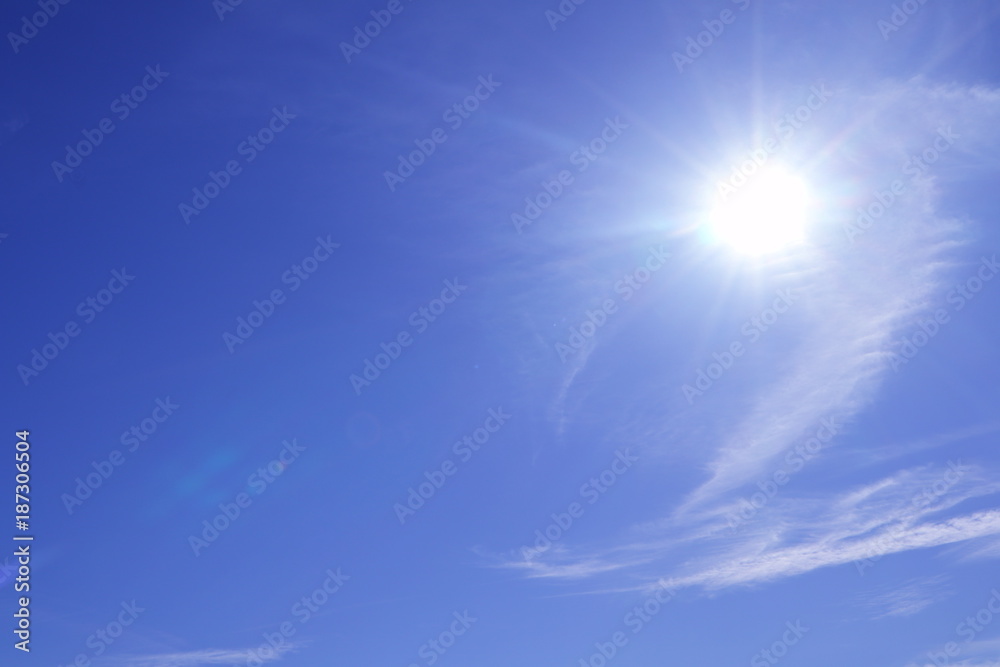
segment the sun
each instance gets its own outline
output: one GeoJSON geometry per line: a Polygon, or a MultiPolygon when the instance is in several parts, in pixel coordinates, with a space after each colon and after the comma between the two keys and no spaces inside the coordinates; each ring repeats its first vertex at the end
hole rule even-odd
{"type": "Polygon", "coordinates": [[[806,182],[784,168],[775,166],[763,169],[748,178],[746,183],[739,187],[728,188],[731,192],[720,195],[709,215],[708,224],[712,235],[717,241],[727,244],[739,253],[757,256],[786,250],[803,242],[809,222],[811,197],[806,182]]]}

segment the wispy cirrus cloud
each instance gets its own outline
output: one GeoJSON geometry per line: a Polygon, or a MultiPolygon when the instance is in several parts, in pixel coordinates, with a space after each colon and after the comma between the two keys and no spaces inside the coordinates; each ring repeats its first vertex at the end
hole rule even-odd
{"type": "Polygon", "coordinates": [[[950,592],[946,587],[949,577],[942,575],[912,579],[893,589],[874,592],[865,596],[862,603],[874,619],[894,617],[907,617],[915,615],[949,596],[950,592]]]}
{"type": "MultiPolygon", "coordinates": [[[[752,480],[792,445],[810,435],[824,419],[835,416],[847,423],[872,404],[883,381],[890,373],[890,356],[899,353],[897,342],[935,302],[955,261],[950,252],[962,244],[962,225],[933,213],[938,193],[933,179],[923,178],[910,184],[906,198],[900,197],[868,233],[854,244],[837,234],[802,257],[804,267],[794,284],[799,296],[794,310],[795,343],[790,346],[787,340],[765,339],[759,344],[774,360],[775,376],[757,386],[737,424],[708,462],[709,479],[691,492],[680,512],[696,509],[752,480]]],[[[923,148],[917,137],[910,137],[911,145],[889,146],[876,161],[897,163],[896,153],[918,152],[923,148]]],[[[859,189],[857,204],[865,207],[870,203],[859,189]]],[[[903,178],[886,166],[887,175],[872,178],[903,178]]],[[[884,190],[886,184],[876,180],[870,191],[884,190]]],[[[856,215],[854,211],[842,211],[841,216],[856,215]]],[[[923,143],[933,140],[923,135],[923,143]]]]}
{"type": "Polygon", "coordinates": [[[771,514],[744,537],[732,542],[721,535],[715,541],[730,544],[707,556],[697,556],[679,567],[678,585],[699,585],[709,589],[761,583],[803,574],[822,568],[847,564],[872,564],[887,555],[1000,535],[1000,510],[987,510],[943,516],[968,500],[1000,492],[1000,484],[971,475],[942,496],[919,506],[913,502],[939,476],[939,472],[921,469],[906,471],[834,497],[818,499],[787,498],[779,500],[771,514]]]}
{"type": "MultiPolygon", "coordinates": [[[[532,578],[575,580],[623,571],[651,581],[667,575],[675,587],[700,587],[708,591],[767,583],[838,565],[856,564],[860,574],[884,557],[898,553],[1000,536],[1000,510],[994,509],[962,513],[955,511],[968,501],[1000,493],[1000,484],[990,472],[970,468],[943,493],[929,497],[923,494],[943,477],[941,468],[928,466],[906,470],[830,497],[777,497],[766,514],[735,536],[720,525],[715,529],[702,528],[693,539],[639,541],[602,551],[583,552],[562,546],[526,559],[510,559],[500,566],[520,570],[532,578]]],[[[926,600],[918,595],[918,581],[910,591],[896,592],[896,598],[882,600],[886,615],[917,613],[926,600]]]]}
{"type": "MultiPolygon", "coordinates": [[[[929,504],[915,507],[913,498],[937,473],[927,469],[909,469],[846,489],[841,481],[805,497],[772,499],[764,514],[735,536],[726,533],[724,516],[735,507],[740,491],[774,472],[781,457],[809,437],[826,417],[849,426],[876,401],[904,338],[943,303],[946,291],[965,263],[957,258],[970,235],[971,224],[937,212],[948,181],[948,160],[989,168],[979,144],[996,144],[1000,90],[935,84],[919,79],[883,85],[871,92],[839,90],[827,116],[830,140],[817,159],[803,160],[803,170],[822,182],[823,204],[829,211],[812,245],[779,279],[793,282],[800,298],[784,326],[795,334],[762,338],[753,351],[770,359],[769,370],[744,387],[741,401],[713,390],[685,417],[702,433],[705,419],[728,425],[719,438],[703,439],[702,478],[662,518],[609,537],[603,548],[553,550],[527,559],[514,557],[503,564],[531,577],[577,579],[618,574],[654,580],[668,574],[677,584],[714,589],[763,583],[829,567],[916,549],[975,542],[1000,535],[1000,510],[959,511],[962,502],[998,491],[993,484],[974,474],[929,504]],[[895,180],[905,183],[904,191],[859,235],[841,230],[895,180]],[[941,133],[958,137],[932,169],[913,170],[912,155],[923,155],[941,133]]],[[[994,431],[995,425],[950,433],[923,444],[931,448],[994,431]]],[[[899,614],[917,609],[919,602],[899,602],[899,614]]],[[[887,450],[877,463],[891,462],[900,452],[887,450]]],[[[851,440],[864,440],[863,434],[848,433],[851,440]]],[[[670,446],[661,440],[648,448],[670,446]]]]}
{"type": "Polygon", "coordinates": [[[115,661],[128,667],[198,667],[202,665],[247,665],[249,659],[254,658],[254,664],[265,664],[279,661],[294,649],[290,644],[266,651],[260,651],[257,647],[246,649],[203,649],[191,651],[133,656],[117,658],[115,661]]]}

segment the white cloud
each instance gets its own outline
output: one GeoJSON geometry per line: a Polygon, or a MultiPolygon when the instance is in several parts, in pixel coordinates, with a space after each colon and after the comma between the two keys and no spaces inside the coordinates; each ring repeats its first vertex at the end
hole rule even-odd
{"type": "Polygon", "coordinates": [[[941,574],[937,576],[912,579],[893,589],[876,591],[863,596],[862,603],[870,612],[874,619],[912,616],[950,596],[950,591],[945,587],[950,578],[941,574]]]}
{"type": "Polygon", "coordinates": [[[987,510],[935,520],[931,516],[979,494],[979,489],[960,492],[920,509],[909,506],[913,495],[928,479],[903,475],[875,496],[851,493],[832,502],[826,515],[815,512],[816,506],[804,507],[805,511],[795,512],[793,499],[783,502],[775,520],[768,522],[718,555],[696,558],[688,563],[677,577],[680,585],[699,585],[712,589],[765,582],[802,574],[824,567],[856,563],[860,574],[886,555],[956,543],[982,537],[1000,535],[1000,510],[987,510]],[[796,528],[809,527],[809,539],[802,540],[796,528]],[[845,499],[853,495],[859,502],[851,506],[845,499]]]}
{"type": "MultiPolygon", "coordinates": [[[[944,294],[958,267],[956,256],[968,236],[970,223],[943,217],[935,212],[948,178],[948,160],[968,164],[984,144],[996,143],[1000,93],[983,87],[935,86],[917,80],[885,86],[871,95],[841,91],[831,103],[831,141],[811,177],[825,177],[821,189],[829,195],[831,226],[795,269],[783,269],[784,287],[792,280],[802,294],[785,324],[796,332],[794,337],[762,337],[754,352],[771,358],[770,372],[759,376],[757,386],[748,386],[743,404],[719,393],[707,393],[692,414],[691,430],[699,432],[707,421],[736,425],[719,444],[705,440],[707,476],[664,518],[642,524],[640,539],[575,556],[571,548],[505,564],[536,578],[584,578],[625,570],[654,579],[669,571],[679,584],[715,589],[763,582],[863,559],[1000,535],[1000,509],[958,513],[956,508],[969,499],[996,492],[997,486],[973,475],[924,507],[914,507],[912,500],[940,471],[913,468],[849,489],[813,490],[808,498],[776,498],[738,537],[726,533],[723,516],[733,508],[738,490],[770,474],[787,451],[813,434],[825,417],[849,424],[872,406],[885,379],[894,375],[890,365],[902,337],[913,333],[929,312],[944,306],[944,294]],[[896,178],[905,181],[905,191],[861,234],[848,239],[838,226],[852,219],[896,178]],[[932,169],[915,177],[903,170],[910,156],[922,154],[949,126],[958,137],[932,169]]],[[[996,429],[994,424],[945,435],[920,446],[939,446],[996,429]]],[[[896,614],[914,613],[922,603],[899,601],[896,614]]],[[[899,454],[898,448],[876,459],[883,464],[899,454]]],[[[560,404],[573,379],[560,393],[560,404]]]]}
{"type": "MultiPolygon", "coordinates": [[[[682,531],[675,539],[651,539],[584,555],[562,544],[528,558],[503,562],[502,566],[523,571],[528,577],[569,580],[587,578],[624,570],[640,573],[651,580],[667,575],[677,588],[695,586],[710,590],[753,585],[804,574],[822,568],[854,563],[860,576],[888,555],[1000,536],[1000,509],[958,513],[965,502],[1000,492],[996,474],[963,464],[957,477],[950,466],[926,466],[900,471],[891,476],[820,498],[776,496],[761,514],[735,534],[722,527],[720,515],[703,514],[696,525],[680,522],[657,524],[657,531],[682,531]],[[948,485],[937,484],[948,478],[948,485]]],[[[882,600],[883,615],[904,615],[916,612],[933,601],[934,595],[918,595],[919,582],[882,600]]]]}
{"type": "Polygon", "coordinates": [[[250,649],[206,649],[183,652],[124,657],[119,659],[128,667],[197,667],[203,665],[246,665],[248,660],[252,656],[256,656],[259,661],[264,664],[277,661],[292,650],[292,646],[283,646],[275,650],[260,652],[257,647],[250,649]]]}

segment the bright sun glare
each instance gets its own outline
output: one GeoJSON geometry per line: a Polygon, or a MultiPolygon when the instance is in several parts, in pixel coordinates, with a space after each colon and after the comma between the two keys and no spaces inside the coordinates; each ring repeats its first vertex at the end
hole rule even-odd
{"type": "Polygon", "coordinates": [[[709,223],[713,236],[741,253],[753,255],[760,255],[786,249],[803,241],[809,217],[810,197],[806,183],[800,178],[781,168],[776,167],[763,170],[749,177],[748,181],[724,198],[720,197],[710,214],[709,223]]]}

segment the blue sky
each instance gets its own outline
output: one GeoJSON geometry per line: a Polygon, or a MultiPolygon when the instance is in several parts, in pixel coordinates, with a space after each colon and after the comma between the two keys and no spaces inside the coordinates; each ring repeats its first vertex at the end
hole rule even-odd
{"type": "MultiPolygon", "coordinates": [[[[856,665],[860,667],[994,666],[1000,658],[1000,509],[997,316],[1000,303],[998,5],[994,2],[687,3],[513,2],[492,6],[418,2],[186,1],[165,5],[17,0],[3,9],[5,93],[0,104],[4,210],[0,254],[6,296],[4,414],[12,463],[19,430],[31,431],[31,654],[16,649],[10,620],[4,663],[125,667],[397,665],[856,665]]],[[[0,564],[5,614],[18,609],[13,539],[0,564]]]]}

